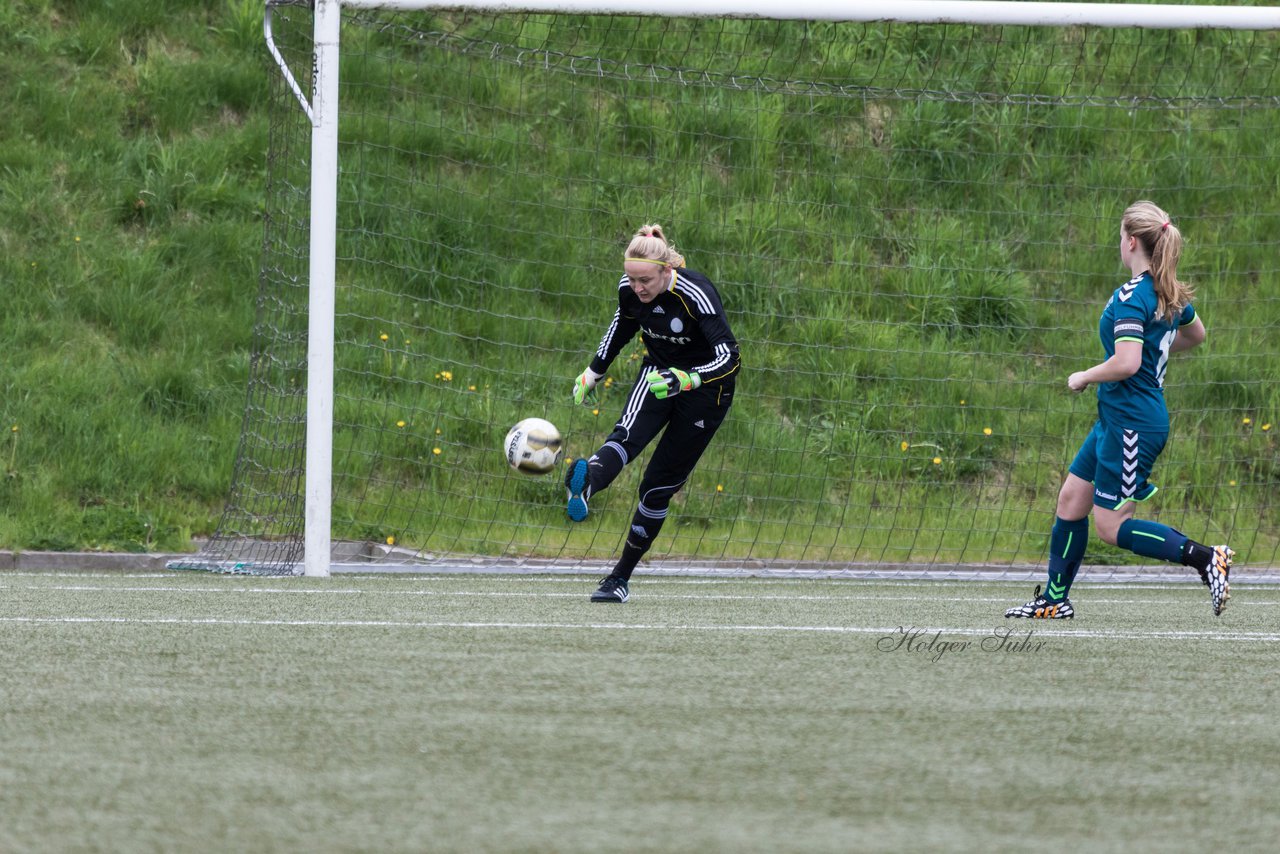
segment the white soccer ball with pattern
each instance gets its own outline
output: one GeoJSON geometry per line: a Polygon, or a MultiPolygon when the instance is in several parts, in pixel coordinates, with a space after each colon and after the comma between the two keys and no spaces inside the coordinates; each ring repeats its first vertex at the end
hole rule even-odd
{"type": "Polygon", "coordinates": [[[563,453],[563,439],[558,429],[550,422],[541,418],[526,418],[517,423],[507,434],[504,445],[507,463],[521,473],[532,475],[545,474],[553,470],[560,461],[563,453]]]}

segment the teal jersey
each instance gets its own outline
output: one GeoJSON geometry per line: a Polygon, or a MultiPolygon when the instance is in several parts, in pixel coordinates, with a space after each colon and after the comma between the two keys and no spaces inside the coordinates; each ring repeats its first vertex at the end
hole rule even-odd
{"type": "Polygon", "coordinates": [[[1118,341],[1137,341],[1142,343],[1142,358],[1138,372],[1123,381],[1099,384],[1097,392],[1099,417],[1104,424],[1136,430],[1168,431],[1169,417],[1163,394],[1163,384],[1171,346],[1179,328],[1194,321],[1197,313],[1190,303],[1172,323],[1167,316],[1157,316],[1157,297],[1151,275],[1145,272],[1117,288],[1103,310],[1098,332],[1107,358],[1113,356],[1118,341]]]}

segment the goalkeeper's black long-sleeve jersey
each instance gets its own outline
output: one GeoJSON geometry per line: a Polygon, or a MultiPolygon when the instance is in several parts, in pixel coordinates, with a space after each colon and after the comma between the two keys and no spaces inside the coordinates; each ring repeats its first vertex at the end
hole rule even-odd
{"type": "Polygon", "coordinates": [[[619,282],[618,307],[591,363],[591,370],[603,375],[622,349],[639,333],[647,350],[646,363],[659,368],[674,367],[698,373],[704,384],[723,382],[736,375],[740,366],[739,346],[729,326],[719,294],[711,281],[701,274],[685,268],[675,268],[675,279],[670,287],[648,304],[643,303],[632,291],[628,278],[624,275],[619,282]]]}

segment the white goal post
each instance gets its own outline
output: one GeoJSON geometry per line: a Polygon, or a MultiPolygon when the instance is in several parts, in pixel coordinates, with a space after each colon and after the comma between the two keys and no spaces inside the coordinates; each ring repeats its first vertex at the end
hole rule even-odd
{"type": "Polygon", "coordinates": [[[494,12],[689,18],[742,18],[790,21],[940,24],[1029,27],[1080,27],[1197,30],[1280,30],[1280,8],[1161,4],[1014,2],[997,0],[888,0],[884,2],[836,2],[832,0],[512,0],[508,2],[423,2],[419,0],[310,0],[314,21],[312,67],[300,75],[274,44],[273,11],[280,7],[302,5],[295,0],[267,0],[264,27],[268,47],[311,126],[307,284],[306,401],[303,572],[311,576],[327,576],[331,570],[334,438],[335,304],[339,204],[340,134],[343,110],[339,97],[342,61],[341,34],[344,9],[401,11],[436,10],[472,10],[494,12]]]}

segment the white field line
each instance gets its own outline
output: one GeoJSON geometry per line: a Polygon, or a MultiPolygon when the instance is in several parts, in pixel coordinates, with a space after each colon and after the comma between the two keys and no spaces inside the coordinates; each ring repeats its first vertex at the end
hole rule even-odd
{"type": "MultiPolygon", "coordinates": [[[[941,575],[935,580],[897,580],[889,578],[816,578],[740,577],[725,578],[649,575],[641,571],[632,579],[637,583],[658,586],[792,586],[806,584],[852,587],[915,587],[936,590],[955,584],[1026,587],[1028,582],[1014,579],[952,579],[941,575]]],[[[16,571],[0,573],[0,578],[75,579],[136,579],[215,578],[242,579],[243,575],[165,571],[160,572],[119,573],[16,571]]],[[[432,575],[424,574],[378,575],[343,574],[341,582],[366,581],[405,583],[412,585],[428,584],[451,585],[475,583],[478,576],[460,573],[432,575]]],[[[1184,590],[1198,586],[1193,576],[1177,582],[1125,581],[1095,581],[1086,576],[1077,579],[1076,584],[1091,590],[1107,589],[1184,590]]],[[[523,574],[510,576],[488,575],[483,577],[490,579],[506,578],[508,583],[534,585],[595,585],[602,573],[585,573],[576,575],[546,575],[523,574]]],[[[270,585],[308,584],[311,580],[293,576],[254,576],[255,583],[270,585]]],[[[1264,582],[1253,583],[1241,578],[1240,587],[1252,590],[1280,590],[1280,584],[1264,582]]]]}
{"type": "MultiPolygon", "coordinates": [[[[805,633],[875,635],[897,639],[902,637],[905,626],[881,627],[847,626],[802,626],[782,625],[657,623],[545,622],[323,620],[261,620],[209,618],[41,617],[0,617],[0,623],[53,624],[157,625],[312,628],[367,628],[513,630],[661,631],[722,632],[794,634],[805,633]]],[[[1123,640],[1198,640],[1280,643],[1280,633],[1253,632],[1056,629],[1051,631],[1040,630],[1038,638],[1043,641],[1061,638],[1123,640]]],[[[1004,631],[966,627],[924,627],[906,626],[905,631],[920,631],[920,644],[937,634],[982,637],[1006,637],[1004,631]]],[[[1006,635],[1011,640],[1029,639],[1037,633],[1032,629],[1022,632],[1021,626],[1006,635]]]]}
{"type": "MultiPolygon", "coordinates": [[[[257,595],[336,596],[409,596],[457,598],[574,599],[585,599],[589,591],[559,592],[521,590],[516,591],[464,590],[372,590],[356,588],[310,589],[254,588],[239,586],[194,587],[150,585],[146,586],[44,585],[24,585],[0,583],[0,590],[75,592],[205,594],[220,595],[244,594],[257,595]]],[[[719,593],[673,594],[645,591],[643,600],[680,601],[819,601],[864,602],[1007,603],[1010,596],[967,596],[874,594],[852,595],[848,594],[820,595],[764,593],[758,594],[729,594],[719,593]]],[[[1280,606],[1280,600],[1244,598],[1238,595],[1232,599],[1232,609],[1241,606],[1280,606]]],[[[1099,599],[1088,597],[1089,604],[1132,604],[1133,599],[1099,599]]],[[[1161,589],[1188,590],[1185,584],[1161,589]]]]}

